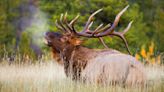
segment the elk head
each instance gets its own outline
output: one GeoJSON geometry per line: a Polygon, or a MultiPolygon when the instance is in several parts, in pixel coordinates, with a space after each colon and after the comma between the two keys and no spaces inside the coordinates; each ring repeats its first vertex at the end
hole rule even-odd
{"type": "Polygon", "coordinates": [[[64,34],[64,35],[54,32],[48,32],[45,34],[46,44],[50,47],[51,47],[57,51],[59,52],[59,51],[64,49],[65,47],[70,46],[76,46],[80,45],[81,41],[81,40],[77,38],[77,37],[72,34],[64,34]]]}

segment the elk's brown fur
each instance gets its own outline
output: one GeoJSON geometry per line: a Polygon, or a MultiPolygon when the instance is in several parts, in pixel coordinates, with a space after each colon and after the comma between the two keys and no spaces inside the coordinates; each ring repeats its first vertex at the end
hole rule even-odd
{"type": "MultiPolygon", "coordinates": [[[[59,62],[63,62],[65,73],[67,77],[71,77],[74,80],[82,80],[86,82],[96,83],[107,84],[125,84],[129,85],[136,84],[144,84],[146,76],[145,77],[144,69],[143,65],[133,57],[129,55],[124,54],[118,51],[111,49],[102,49],[104,50],[90,49],[75,43],[81,41],[75,41],[74,37],[69,37],[65,38],[66,35],[61,35],[61,37],[55,37],[56,33],[52,32],[47,32],[46,37],[47,40],[51,47],[54,54],[54,59],[59,62]],[[52,37],[50,36],[54,36],[54,37],[50,38],[52,37]],[[71,40],[73,39],[74,41],[71,40]]],[[[78,40],[80,39],[75,39],[78,40]]]]}
{"type": "Polygon", "coordinates": [[[81,41],[82,42],[79,38],[81,36],[89,37],[94,38],[99,38],[103,36],[105,36],[112,35],[117,36],[123,39],[128,48],[127,43],[123,35],[126,31],[127,32],[130,27],[131,23],[128,26],[124,31],[123,33],[115,32],[114,29],[117,26],[120,16],[126,11],[127,7],[126,7],[118,14],[111,28],[109,28],[109,26],[97,31],[101,27],[100,26],[94,31],[88,31],[91,24],[90,22],[92,17],[98,12],[102,10],[99,10],[92,14],[88,21],[87,22],[85,27],[83,31],[79,33],[80,32],[76,32],[73,26],[74,22],[77,18],[77,17],[72,21],[68,25],[66,18],[67,17],[64,17],[65,23],[67,25],[63,25],[62,15],[61,17],[60,24],[57,23],[57,27],[65,32],[64,34],[60,34],[55,32],[46,32],[45,37],[47,45],[51,47],[52,49],[54,59],[60,64],[63,65],[66,76],[72,78],[72,80],[81,80],[85,82],[93,83],[110,84],[124,84],[128,85],[145,84],[146,80],[146,76],[144,72],[144,68],[143,65],[132,56],[130,55],[124,54],[116,50],[110,49],[103,49],[99,50],[95,49],[90,49],[81,45],[81,41]],[[101,32],[103,30],[102,34],[101,32]]]}
{"type": "Polygon", "coordinates": [[[59,65],[63,65],[63,62],[60,57],[59,53],[56,53],[58,52],[54,49],[52,49],[52,56],[59,65]]]}

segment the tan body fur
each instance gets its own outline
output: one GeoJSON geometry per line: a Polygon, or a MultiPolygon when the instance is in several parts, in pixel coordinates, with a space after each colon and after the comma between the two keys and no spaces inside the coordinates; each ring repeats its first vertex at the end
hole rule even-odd
{"type": "MultiPolygon", "coordinates": [[[[67,55],[71,55],[70,61],[71,63],[65,72],[66,72],[67,76],[72,77],[73,80],[81,80],[88,83],[95,83],[108,85],[109,84],[119,84],[134,85],[139,84],[144,85],[146,81],[146,76],[144,72],[145,71],[143,65],[133,57],[132,56],[121,53],[115,50],[108,49],[100,50],[89,49],[85,47],[79,46],[74,49],[67,55]]],[[[59,59],[53,58],[62,65],[61,61],[62,62],[66,62],[61,60],[65,60],[63,59],[59,59]]]]}

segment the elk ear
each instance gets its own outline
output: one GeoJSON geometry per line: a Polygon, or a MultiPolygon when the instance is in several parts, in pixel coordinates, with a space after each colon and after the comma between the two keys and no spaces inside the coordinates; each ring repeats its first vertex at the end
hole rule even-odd
{"type": "Polygon", "coordinates": [[[79,45],[83,42],[81,40],[77,38],[74,38],[69,41],[69,42],[75,46],[79,45]]]}

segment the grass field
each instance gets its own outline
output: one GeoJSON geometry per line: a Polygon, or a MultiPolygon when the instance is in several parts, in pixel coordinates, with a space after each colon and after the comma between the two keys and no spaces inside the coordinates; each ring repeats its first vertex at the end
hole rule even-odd
{"type": "Polygon", "coordinates": [[[119,86],[105,86],[89,84],[85,84],[71,81],[69,78],[66,78],[62,67],[57,65],[58,64],[50,63],[43,63],[45,64],[26,65],[18,65],[20,64],[14,65],[0,64],[0,92],[164,92],[164,66],[146,66],[147,73],[148,77],[148,86],[143,88],[128,87],[124,88],[119,86]]]}

